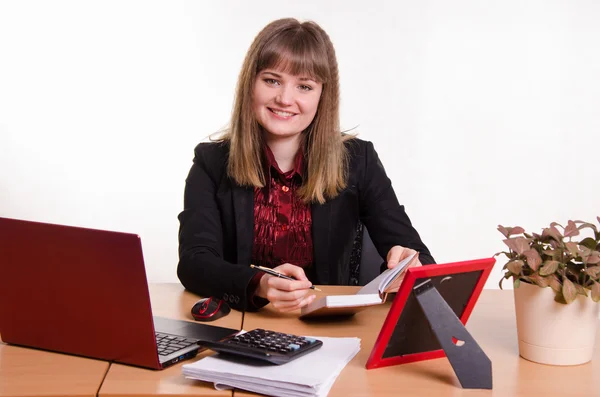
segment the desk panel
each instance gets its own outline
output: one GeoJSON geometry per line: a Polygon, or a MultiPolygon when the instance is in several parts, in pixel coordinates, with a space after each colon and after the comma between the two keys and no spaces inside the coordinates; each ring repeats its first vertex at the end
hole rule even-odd
{"type": "Polygon", "coordinates": [[[0,396],[5,397],[32,396],[57,396],[90,397],[95,396],[107,371],[109,366],[106,362],[90,359],[38,350],[13,346],[0,343],[0,396]]]}
{"type": "MultiPolygon", "coordinates": [[[[190,363],[212,353],[208,352],[201,352],[196,358],[179,363],[161,371],[148,370],[120,364],[112,364],[98,395],[104,397],[153,395],[167,394],[171,396],[232,396],[232,391],[216,391],[212,384],[185,379],[182,374],[182,364],[190,363]]],[[[194,303],[201,298],[187,291],[179,283],[166,283],[162,284],[149,284],[152,308],[154,315],[182,320],[193,321],[190,311],[194,303]]],[[[230,314],[209,324],[230,328],[241,329],[242,321],[242,313],[232,309],[230,314]]]]}
{"type": "MultiPolygon", "coordinates": [[[[466,390],[462,389],[447,359],[445,358],[370,370],[364,368],[390,306],[390,303],[366,309],[350,318],[325,321],[318,319],[303,321],[297,318],[298,314],[279,314],[269,306],[256,313],[246,313],[243,326],[245,330],[263,328],[304,335],[343,337],[357,336],[361,338],[361,350],[342,372],[328,396],[387,396],[396,395],[419,396],[523,396],[542,395],[548,397],[579,396],[600,396],[600,382],[593,380],[600,369],[600,349],[597,342],[593,362],[584,365],[572,367],[547,366],[530,362],[519,357],[512,291],[484,290],[466,327],[492,361],[494,381],[494,390],[466,390]]],[[[356,292],[357,287],[325,287],[322,294],[343,294],[356,292]]],[[[235,390],[235,397],[248,397],[256,394],[235,390]]]]}

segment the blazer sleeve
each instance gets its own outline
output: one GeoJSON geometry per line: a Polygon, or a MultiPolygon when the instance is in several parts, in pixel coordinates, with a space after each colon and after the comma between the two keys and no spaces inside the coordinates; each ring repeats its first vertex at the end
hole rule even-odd
{"type": "Polygon", "coordinates": [[[371,142],[366,142],[359,161],[358,168],[363,170],[359,174],[360,214],[361,220],[366,227],[380,255],[386,259],[389,250],[395,245],[399,245],[413,249],[419,252],[419,258],[422,264],[433,264],[435,261],[405,212],[404,206],[399,204],[391,183],[377,154],[371,142]]]}
{"type": "Polygon", "coordinates": [[[224,234],[221,219],[221,210],[215,197],[225,169],[226,156],[223,151],[218,151],[215,157],[214,144],[201,144],[196,148],[194,161],[186,180],[184,196],[184,209],[179,215],[180,226],[179,233],[179,259],[177,274],[181,282],[186,289],[203,296],[212,296],[226,300],[230,306],[238,310],[247,310],[248,298],[247,288],[255,272],[248,267],[226,261],[223,254],[224,244],[224,234]]]}

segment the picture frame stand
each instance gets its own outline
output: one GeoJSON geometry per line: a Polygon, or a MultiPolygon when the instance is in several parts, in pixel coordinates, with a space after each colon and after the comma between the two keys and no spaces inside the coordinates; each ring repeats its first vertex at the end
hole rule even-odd
{"type": "Polygon", "coordinates": [[[462,387],[466,389],[492,389],[492,362],[473,338],[448,304],[429,279],[413,287],[413,293],[419,304],[434,334],[446,355],[462,387]]]}

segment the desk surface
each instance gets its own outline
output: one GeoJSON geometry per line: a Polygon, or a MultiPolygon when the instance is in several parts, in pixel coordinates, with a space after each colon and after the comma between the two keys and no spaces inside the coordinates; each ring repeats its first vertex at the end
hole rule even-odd
{"type": "Polygon", "coordinates": [[[7,345],[0,342],[0,396],[4,397],[29,396],[95,396],[109,367],[107,362],[38,350],[7,345]]]}
{"type": "MultiPolygon", "coordinates": [[[[466,390],[462,389],[447,359],[444,358],[370,370],[364,368],[389,308],[389,304],[373,307],[344,320],[306,322],[298,319],[297,314],[281,315],[268,307],[257,313],[245,313],[243,329],[264,328],[303,335],[328,336],[357,336],[361,338],[361,350],[342,372],[331,390],[329,396],[387,396],[396,395],[419,396],[527,396],[538,395],[547,397],[580,396],[600,396],[600,383],[594,379],[600,370],[600,347],[597,342],[592,362],[581,366],[563,367],[542,365],[527,361],[519,357],[512,291],[484,290],[466,327],[492,361],[494,390],[466,390]]],[[[336,294],[353,293],[357,287],[322,287],[324,294],[336,294]]],[[[235,390],[235,397],[248,397],[256,394],[235,390]]]]}
{"type": "MultiPolygon", "coordinates": [[[[260,327],[292,333],[328,336],[357,336],[361,338],[361,351],[344,369],[331,390],[330,396],[378,396],[399,395],[422,396],[523,396],[542,395],[547,397],[572,396],[600,396],[600,382],[593,380],[600,369],[600,346],[597,342],[592,362],[580,366],[564,367],[540,365],[521,359],[518,354],[513,298],[511,291],[484,290],[471,316],[467,328],[493,362],[494,390],[465,390],[461,388],[451,366],[445,358],[371,370],[364,369],[367,360],[390,305],[388,304],[370,308],[348,319],[335,321],[300,321],[295,314],[280,315],[268,307],[257,313],[246,313],[244,317],[237,311],[213,323],[224,327],[251,329],[260,327]]],[[[181,374],[181,363],[161,372],[117,364],[110,365],[101,361],[0,344],[0,396],[94,396],[101,384],[99,396],[133,396],[167,394],[173,396],[231,396],[232,392],[215,390],[212,384],[187,380],[181,374]]],[[[150,288],[154,315],[190,320],[189,310],[199,297],[185,291],[179,284],[152,284],[150,288]]],[[[325,294],[354,293],[355,287],[323,287],[325,294]]],[[[235,390],[235,397],[247,397],[255,394],[235,390]]]]}
{"type": "MultiPolygon", "coordinates": [[[[173,396],[232,396],[232,391],[217,391],[212,384],[189,380],[183,377],[181,368],[184,363],[189,363],[212,353],[206,351],[199,354],[195,359],[182,362],[161,371],[148,370],[119,364],[112,364],[98,395],[104,397],[131,396],[166,394],[173,396]]],[[[184,290],[183,286],[174,283],[172,284],[150,284],[151,303],[154,315],[159,316],[189,321],[193,320],[189,310],[200,297],[184,290]]],[[[232,310],[230,314],[209,324],[238,329],[242,327],[242,313],[232,310]]]]}

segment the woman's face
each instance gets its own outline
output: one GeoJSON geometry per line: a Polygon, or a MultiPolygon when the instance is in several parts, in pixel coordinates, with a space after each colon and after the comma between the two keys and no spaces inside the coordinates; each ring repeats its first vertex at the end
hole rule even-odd
{"type": "Polygon", "coordinates": [[[318,107],[323,85],[310,77],[301,75],[293,75],[272,69],[265,69],[259,73],[254,84],[253,97],[253,109],[258,122],[268,135],[267,139],[273,139],[297,136],[308,127],[314,118],[318,107]]]}

